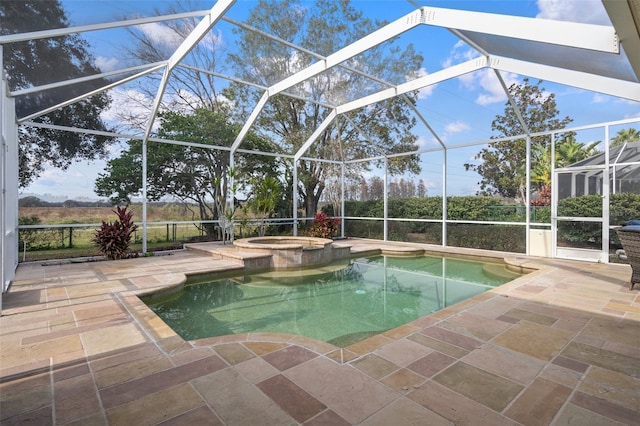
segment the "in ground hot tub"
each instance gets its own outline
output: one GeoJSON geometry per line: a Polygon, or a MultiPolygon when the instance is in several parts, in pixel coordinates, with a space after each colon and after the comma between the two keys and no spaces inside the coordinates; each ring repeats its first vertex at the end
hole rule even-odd
{"type": "Polygon", "coordinates": [[[275,236],[266,236],[234,240],[234,246],[243,251],[255,251],[259,253],[271,254],[272,258],[272,267],[275,269],[281,269],[296,268],[321,265],[330,263],[335,260],[346,258],[350,255],[350,247],[337,247],[333,246],[333,240],[329,239],[311,237],[275,236]]]}

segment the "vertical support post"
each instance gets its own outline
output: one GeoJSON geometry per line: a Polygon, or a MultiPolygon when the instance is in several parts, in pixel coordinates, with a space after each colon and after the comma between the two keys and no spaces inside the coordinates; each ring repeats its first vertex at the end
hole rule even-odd
{"type": "Polygon", "coordinates": [[[0,44],[0,189],[0,313],[2,309],[2,298],[1,294],[8,290],[9,285],[13,281],[18,263],[19,245],[18,216],[18,166],[19,162],[18,147],[19,142],[18,127],[15,111],[15,100],[9,96],[9,89],[3,69],[3,50],[0,44]]]}
{"type": "Polygon", "coordinates": [[[293,236],[298,236],[298,187],[297,164],[297,160],[293,158],[293,180],[292,184],[293,186],[292,190],[293,220],[293,236]]]}
{"type": "Polygon", "coordinates": [[[445,148],[443,152],[442,173],[443,182],[442,197],[442,246],[446,247],[448,242],[447,241],[447,218],[448,214],[447,207],[447,149],[445,148]]]}
{"type": "Polygon", "coordinates": [[[142,250],[143,254],[147,253],[147,141],[148,137],[144,137],[142,143],[142,209],[142,250]]]}
{"type": "Polygon", "coordinates": [[[557,258],[557,209],[559,198],[558,177],[555,170],[556,166],[555,161],[555,134],[551,133],[551,146],[551,246],[552,244],[551,252],[552,258],[557,258]]]}
{"type": "Polygon", "coordinates": [[[526,172],[525,177],[526,181],[525,198],[526,211],[525,209],[526,220],[525,233],[526,231],[525,239],[526,255],[530,255],[530,230],[531,226],[530,219],[530,209],[531,205],[530,201],[531,191],[530,179],[531,161],[531,137],[527,135],[526,140],[526,172]]]}
{"type": "Polygon", "coordinates": [[[383,240],[386,241],[388,240],[388,194],[389,190],[388,177],[388,159],[385,155],[384,160],[384,185],[385,191],[384,189],[383,206],[384,215],[383,228],[383,240]]]}
{"type": "MultiPolygon", "coordinates": [[[[610,173],[610,125],[605,125],[605,167],[603,171],[602,182],[603,180],[602,191],[602,210],[603,214],[602,221],[602,254],[601,256],[604,263],[609,263],[609,256],[610,234],[609,230],[610,222],[610,181],[609,177],[610,173]]],[[[613,183],[615,189],[615,180],[613,183]]]]}
{"type": "Polygon", "coordinates": [[[340,233],[341,238],[345,238],[345,180],[345,165],[344,160],[341,164],[341,206],[340,210],[341,228],[341,235],[340,233]]]}
{"type": "MultiPolygon", "coordinates": [[[[226,195],[228,207],[230,212],[234,212],[235,204],[235,194],[234,190],[235,182],[235,173],[230,173],[228,185],[228,191],[226,195]]],[[[235,214],[232,214],[231,219],[229,237],[232,243],[235,237],[234,231],[235,229],[235,214]]],[[[234,150],[230,151],[229,167],[229,171],[233,170],[235,166],[235,161],[234,150]]]]}
{"type": "Polygon", "coordinates": [[[7,196],[5,188],[7,183],[6,172],[8,149],[7,142],[5,136],[6,131],[5,114],[5,87],[3,61],[3,46],[0,44],[0,137],[0,227],[0,314],[2,311],[2,295],[5,289],[5,276],[8,275],[5,270],[7,266],[5,260],[5,254],[7,248],[5,238],[5,211],[7,208],[7,196]]]}

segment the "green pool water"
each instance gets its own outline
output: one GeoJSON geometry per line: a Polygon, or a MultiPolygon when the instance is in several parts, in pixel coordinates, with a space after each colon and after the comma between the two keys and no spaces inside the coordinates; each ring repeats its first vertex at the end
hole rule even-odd
{"type": "Polygon", "coordinates": [[[287,333],[310,337],[344,347],[370,336],[399,326],[507,282],[518,276],[496,265],[463,260],[428,256],[411,258],[378,256],[351,260],[347,263],[334,264],[319,268],[296,271],[275,271],[241,276],[185,286],[181,292],[163,299],[149,298],[144,302],[184,339],[189,340],[215,336],[255,332],[287,333]]]}

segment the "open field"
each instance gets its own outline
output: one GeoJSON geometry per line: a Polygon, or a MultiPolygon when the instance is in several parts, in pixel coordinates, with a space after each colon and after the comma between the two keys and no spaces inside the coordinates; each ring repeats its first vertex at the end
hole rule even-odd
{"type": "MultiPolygon", "coordinates": [[[[19,260],[23,262],[97,256],[99,252],[93,240],[98,225],[103,221],[113,221],[117,218],[111,207],[19,207],[19,217],[23,220],[36,217],[36,221],[31,220],[20,223],[30,223],[32,227],[19,229],[19,260]],[[77,226],[83,224],[93,226],[77,226]],[[36,228],[41,225],[48,227],[36,228]]],[[[148,204],[147,209],[148,224],[147,231],[147,249],[151,251],[182,248],[182,244],[189,241],[207,239],[206,234],[193,223],[184,223],[199,220],[188,208],[178,204],[148,204]]],[[[256,235],[256,227],[240,219],[235,229],[236,237],[256,235]]],[[[131,249],[142,252],[142,225],[133,234],[131,249]]],[[[133,220],[140,224],[142,216],[142,204],[134,204],[129,207],[133,212],[133,220]]]]}
{"type": "MultiPolygon", "coordinates": [[[[46,229],[20,229],[19,261],[33,261],[94,256],[99,255],[98,249],[92,240],[95,234],[96,225],[104,221],[113,221],[117,218],[113,207],[19,207],[19,217],[23,219],[37,217],[36,221],[28,221],[40,225],[54,225],[58,227],[46,229]],[[70,226],[79,224],[92,224],[95,226],[85,227],[70,226]],[[68,223],[69,227],[59,227],[68,223]]],[[[171,224],[149,225],[147,232],[149,250],[162,250],[182,247],[183,242],[196,238],[202,237],[203,233],[192,223],[175,223],[171,224]]],[[[147,209],[148,222],[181,222],[199,219],[189,209],[177,204],[148,204],[147,209]]],[[[142,226],[134,234],[132,241],[132,249],[138,251],[142,250],[142,226]]],[[[133,214],[133,220],[139,223],[142,218],[142,204],[134,204],[129,207],[133,214]]]]}
{"type": "MultiPolygon", "coordinates": [[[[40,224],[91,224],[114,220],[116,216],[111,207],[20,207],[19,212],[19,217],[26,217],[37,216],[40,220],[40,224]]],[[[149,222],[179,221],[198,220],[198,217],[192,212],[183,206],[176,204],[165,204],[161,205],[149,204],[147,207],[147,217],[149,222]]],[[[142,204],[134,204],[129,207],[133,214],[133,220],[137,222],[142,220],[142,204]]]]}

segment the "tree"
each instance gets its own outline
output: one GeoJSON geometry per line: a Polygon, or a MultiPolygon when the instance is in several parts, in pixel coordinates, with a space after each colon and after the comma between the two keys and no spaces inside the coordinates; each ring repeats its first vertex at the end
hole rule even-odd
{"type": "MultiPolygon", "coordinates": [[[[521,138],[516,140],[497,141],[482,149],[476,156],[475,160],[481,160],[480,164],[465,164],[466,170],[476,171],[481,177],[479,195],[497,195],[509,198],[517,198],[523,203],[525,199],[526,171],[526,140],[521,138]]],[[[543,81],[539,81],[534,85],[530,85],[528,79],[524,78],[522,84],[515,83],[509,87],[509,92],[521,114],[528,130],[532,133],[561,129],[572,121],[568,116],[562,119],[557,118],[559,114],[555,100],[555,94],[549,94],[540,86],[543,81]]],[[[526,133],[519,121],[511,103],[507,101],[504,114],[496,116],[492,123],[492,130],[497,134],[491,138],[501,138],[521,135],[526,133]]],[[[539,145],[542,152],[549,147],[549,139],[544,137],[532,137],[532,145],[539,145]]],[[[558,136],[559,142],[572,134],[565,133],[558,136]]]]}
{"type": "Polygon", "coordinates": [[[369,181],[369,192],[367,200],[380,200],[384,198],[385,187],[383,179],[377,176],[373,176],[369,181]]]}
{"type": "Polygon", "coordinates": [[[428,196],[427,195],[427,190],[426,185],[423,179],[420,179],[419,182],[417,189],[417,197],[421,197],[420,198],[428,196]]]}
{"type": "MultiPolygon", "coordinates": [[[[348,0],[318,0],[312,4],[295,0],[261,1],[252,10],[246,21],[248,25],[322,55],[326,56],[370,33],[383,23],[372,22],[351,6],[348,0]]],[[[288,90],[298,98],[281,94],[271,98],[262,111],[255,124],[256,131],[273,137],[283,152],[296,152],[326,117],[330,110],[316,102],[337,104],[381,89],[380,84],[357,74],[335,67],[288,90]]],[[[360,158],[387,153],[407,152],[416,149],[416,136],[410,132],[415,123],[410,107],[404,100],[397,98],[375,104],[349,114],[348,120],[337,118],[326,128],[307,152],[308,156],[333,159],[360,158]],[[358,129],[367,129],[368,135],[362,135],[358,129]]],[[[296,50],[251,31],[237,30],[241,35],[239,45],[230,56],[239,78],[269,86],[315,62],[317,58],[304,51],[296,50]]],[[[422,60],[411,45],[401,48],[392,41],[373,49],[344,64],[395,82],[404,82],[407,76],[418,71],[422,60]]],[[[298,163],[301,190],[307,217],[314,217],[318,202],[324,191],[328,170],[324,163],[304,160],[298,163]]],[[[245,118],[254,107],[263,93],[234,82],[223,94],[235,102],[237,114],[245,118]]],[[[418,156],[390,158],[389,165],[390,173],[419,172],[418,156]]],[[[353,178],[362,175],[363,169],[358,170],[350,168],[353,178]]]]}
{"type": "Polygon", "coordinates": [[[616,135],[611,141],[610,147],[614,147],[622,145],[625,143],[632,142],[640,141],[640,130],[636,130],[635,128],[630,128],[624,129],[618,131],[616,135]]]}
{"type": "MultiPolygon", "coordinates": [[[[229,152],[223,150],[150,142],[147,155],[147,195],[149,200],[156,201],[166,196],[182,201],[187,207],[195,206],[197,213],[192,211],[194,217],[204,221],[219,219],[225,212],[219,201],[229,192],[229,152]]],[[[230,146],[239,131],[239,126],[228,122],[226,116],[204,109],[197,109],[194,113],[189,115],[176,112],[166,112],[159,115],[160,121],[158,137],[213,146],[230,146]]],[[[115,203],[129,203],[132,196],[139,194],[142,187],[141,175],[142,163],[141,157],[142,143],[138,139],[129,142],[129,148],[118,157],[109,161],[105,173],[101,173],[96,180],[96,194],[108,197],[115,203]]],[[[246,184],[250,179],[273,175],[277,167],[277,160],[273,157],[240,154],[235,157],[236,176],[245,179],[237,185],[246,184]]],[[[268,149],[269,142],[250,133],[247,137],[247,148],[264,151],[268,149]]],[[[213,226],[204,226],[208,236],[213,236],[213,226]]]]}
{"type": "MultiPolygon", "coordinates": [[[[14,90],[51,83],[53,78],[58,81],[101,73],[93,64],[88,44],[76,34],[52,38],[31,40],[3,45],[3,61],[10,89],[14,90]]],[[[72,132],[21,126],[19,150],[19,187],[25,187],[39,177],[47,164],[65,170],[75,161],[106,158],[108,146],[114,141],[111,137],[72,132]]],[[[2,0],[0,4],[0,34],[4,35],[57,28],[68,27],[69,23],[59,0],[41,1],[32,0],[24,1],[2,0]]],[[[109,105],[109,98],[104,94],[99,94],[38,118],[33,121],[51,124],[97,130],[108,130],[100,117],[100,112],[109,105]]],[[[17,96],[16,101],[16,115],[23,117],[108,84],[103,79],[17,96]]]]}

